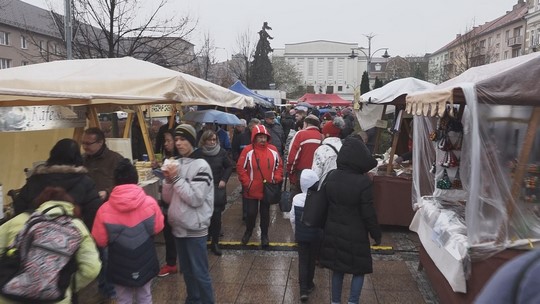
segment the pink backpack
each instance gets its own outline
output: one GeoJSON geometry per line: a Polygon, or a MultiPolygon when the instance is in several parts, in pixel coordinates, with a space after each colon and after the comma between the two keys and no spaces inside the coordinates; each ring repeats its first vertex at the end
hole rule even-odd
{"type": "Polygon", "coordinates": [[[42,303],[59,301],[65,298],[65,293],[71,282],[77,267],[75,255],[82,242],[82,235],[78,228],[73,224],[72,217],[66,214],[65,209],[59,204],[46,209],[42,212],[34,212],[27,221],[24,228],[18,233],[13,244],[7,250],[16,253],[20,259],[20,266],[14,276],[1,286],[0,293],[7,298],[20,302],[35,303],[42,303]],[[55,208],[61,208],[64,212],[60,215],[50,215],[46,213],[55,208]]]}

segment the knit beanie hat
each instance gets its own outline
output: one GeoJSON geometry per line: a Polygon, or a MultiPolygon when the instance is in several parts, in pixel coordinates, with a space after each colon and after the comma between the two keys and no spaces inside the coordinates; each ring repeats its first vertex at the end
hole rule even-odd
{"type": "Polygon", "coordinates": [[[196,132],[194,128],[194,127],[188,124],[181,124],[175,128],[175,136],[180,136],[184,138],[189,141],[191,145],[195,148],[196,146],[196,132]]]}
{"type": "Polygon", "coordinates": [[[331,121],[325,123],[322,129],[322,134],[326,136],[327,135],[330,137],[339,137],[341,133],[341,130],[345,127],[345,123],[342,117],[336,117],[331,121]]]}

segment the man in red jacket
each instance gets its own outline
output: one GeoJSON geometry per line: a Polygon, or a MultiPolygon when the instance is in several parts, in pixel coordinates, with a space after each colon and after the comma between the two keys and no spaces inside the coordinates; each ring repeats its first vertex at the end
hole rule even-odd
{"type": "Polygon", "coordinates": [[[237,162],[236,169],[240,181],[244,190],[243,197],[246,203],[247,207],[246,230],[242,238],[242,244],[247,244],[251,236],[255,225],[258,209],[260,209],[261,246],[264,248],[269,246],[268,230],[270,218],[269,213],[270,203],[264,199],[263,190],[263,182],[266,181],[276,183],[281,183],[283,176],[283,169],[282,160],[279,153],[274,145],[270,144],[271,140],[271,136],[264,125],[255,125],[252,129],[251,136],[252,144],[244,148],[241,153],[237,162]]]}
{"type": "Polygon", "coordinates": [[[290,177],[291,189],[291,197],[301,192],[299,185],[299,181],[300,171],[304,169],[311,169],[315,151],[322,144],[323,136],[319,130],[320,120],[315,115],[309,114],[304,120],[304,128],[296,133],[293,138],[290,145],[287,161],[287,171],[290,177]]]}

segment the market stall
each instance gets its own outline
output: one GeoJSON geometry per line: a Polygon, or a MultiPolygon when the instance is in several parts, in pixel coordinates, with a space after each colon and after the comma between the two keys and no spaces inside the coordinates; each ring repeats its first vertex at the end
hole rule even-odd
{"type": "Polygon", "coordinates": [[[378,146],[381,131],[389,127],[386,123],[381,123],[386,113],[393,113],[397,108],[399,121],[394,128],[392,147],[387,159],[381,160],[379,166],[382,170],[377,170],[373,179],[374,193],[374,203],[379,223],[385,225],[409,226],[414,215],[411,198],[412,184],[411,166],[409,162],[398,168],[393,168],[392,164],[396,153],[401,154],[408,150],[407,145],[412,131],[410,118],[405,118],[403,111],[405,107],[405,96],[408,94],[433,88],[434,84],[410,77],[393,81],[382,87],[363,94],[360,98],[362,105],[355,113],[363,130],[368,130],[377,126],[375,146],[378,146]]]}
{"type": "Polygon", "coordinates": [[[487,280],[502,264],[526,250],[535,247],[540,239],[539,177],[540,172],[540,88],[538,81],[540,74],[540,54],[534,53],[483,66],[472,68],[457,77],[439,85],[429,92],[407,95],[406,100],[406,112],[414,114],[413,183],[413,201],[417,211],[409,229],[418,233],[421,242],[420,261],[443,303],[472,303],[487,280]]]}
{"type": "MultiPolygon", "coordinates": [[[[133,58],[120,58],[73,60],[58,61],[0,70],[0,140],[3,144],[0,148],[1,155],[10,159],[1,163],[0,180],[4,190],[4,201],[8,201],[6,195],[7,189],[19,188],[24,182],[25,177],[22,168],[30,167],[33,161],[47,159],[48,153],[54,142],[62,138],[71,137],[79,140],[85,125],[58,127],[51,129],[38,126],[62,120],[67,117],[76,117],[80,113],[88,119],[86,126],[98,126],[98,107],[115,105],[119,109],[130,108],[129,122],[136,116],[141,122],[145,117],[139,105],[158,104],[210,105],[241,108],[253,106],[253,99],[201,79],[133,58]],[[33,108],[33,106],[43,106],[43,108],[33,108]],[[60,107],[52,109],[53,105],[60,107]]],[[[147,151],[152,151],[152,146],[145,136],[147,151]]],[[[149,134],[145,124],[141,123],[143,134],[149,134]]],[[[153,158],[153,153],[149,153],[149,157],[153,158]]],[[[124,136],[128,134],[125,129],[124,136]]]]}

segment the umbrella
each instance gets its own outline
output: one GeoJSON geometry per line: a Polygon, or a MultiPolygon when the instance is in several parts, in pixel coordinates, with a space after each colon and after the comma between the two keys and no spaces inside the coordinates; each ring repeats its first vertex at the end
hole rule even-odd
{"type": "Polygon", "coordinates": [[[313,105],[310,104],[304,101],[300,102],[299,102],[294,106],[304,106],[308,108],[308,109],[313,108],[313,105]]]}
{"type": "Polygon", "coordinates": [[[219,110],[209,109],[210,110],[205,110],[188,112],[183,116],[183,120],[195,122],[208,123],[224,124],[231,125],[237,125],[241,123],[239,119],[236,115],[220,111],[219,110]]]}

